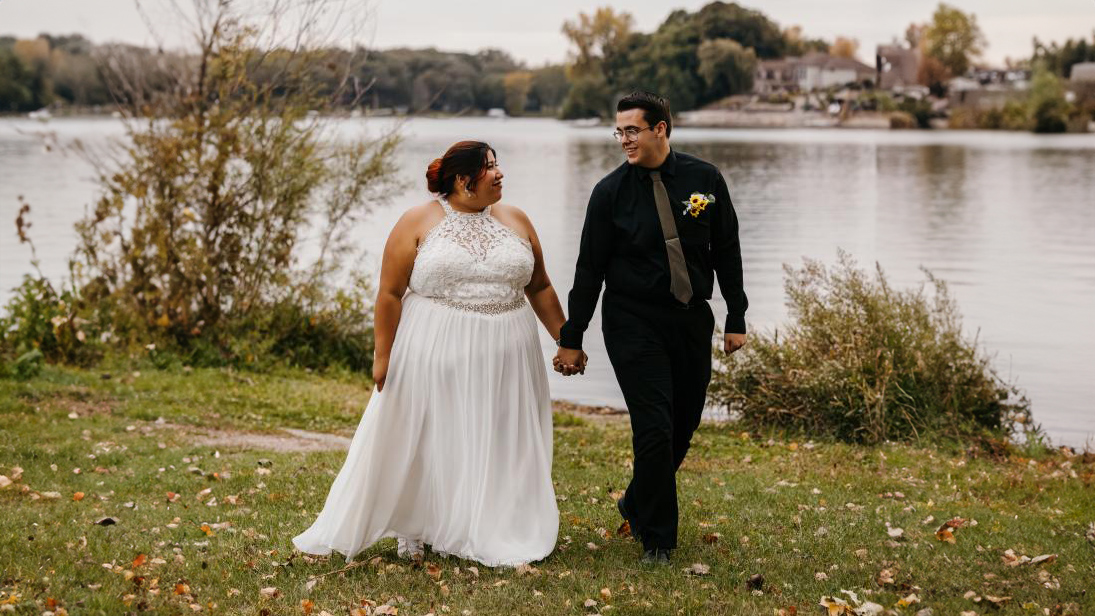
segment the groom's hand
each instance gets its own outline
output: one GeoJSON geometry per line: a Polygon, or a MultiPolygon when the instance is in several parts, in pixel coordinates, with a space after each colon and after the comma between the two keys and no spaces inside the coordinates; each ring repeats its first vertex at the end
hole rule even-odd
{"type": "Polygon", "coordinates": [[[560,347],[553,361],[553,366],[556,371],[566,376],[585,373],[584,372],[588,357],[583,351],[578,349],[569,349],[560,347]]]}
{"type": "Polygon", "coordinates": [[[724,351],[729,354],[733,353],[745,345],[746,341],[746,334],[730,333],[726,333],[724,336],[724,351]]]}

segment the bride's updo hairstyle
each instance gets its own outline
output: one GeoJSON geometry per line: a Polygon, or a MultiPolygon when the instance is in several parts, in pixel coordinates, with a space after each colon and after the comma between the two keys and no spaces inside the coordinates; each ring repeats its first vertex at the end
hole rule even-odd
{"type": "Polygon", "coordinates": [[[469,185],[474,184],[485,172],[488,161],[488,152],[496,154],[493,148],[484,142],[467,140],[458,142],[451,146],[442,157],[431,162],[426,171],[427,187],[430,192],[446,197],[454,193],[457,174],[471,178],[469,185]]]}

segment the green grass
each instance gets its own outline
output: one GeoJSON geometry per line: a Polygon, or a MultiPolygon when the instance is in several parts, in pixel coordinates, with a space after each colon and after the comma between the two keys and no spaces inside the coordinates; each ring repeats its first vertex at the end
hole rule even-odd
{"type": "Polygon", "coordinates": [[[73,614],[190,613],[304,614],[303,601],[312,601],[312,613],[348,614],[354,607],[391,604],[402,614],[776,614],[781,609],[813,614],[821,597],[847,591],[905,615],[931,606],[937,616],[971,610],[979,614],[1095,613],[1095,547],[1087,535],[1095,516],[1095,455],[1067,457],[1051,450],[1032,460],[1015,456],[994,460],[947,448],[793,443],[743,435],[731,426],[703,425],[679,477],[682,517],[680,544],[670,568],[641,567],[637,543],[612,534],[619,524],[613,497],[630,473],[630,433],[624,420],[558,415],[554,476],[561,514],[558,550],[530,573],[492,569],[427,554],[428,568],[397,560],[393,541],[373,546],[348,567],[341,557],[307,558],[293,551],[289,540],[312,522],[345,455],[341,452],[291,453],[193,445],[190,427],[264,432],[284,426],[349,434],[368,398],[369,384],[350,376],[332,378],[297,372],[261,375],[212,370],[174,371],[105,369],[88,371],[49,368],[30,382],[0,381],[0,475],[23,467],[22,478],[0,491],[3,531],[0,535],[0,605],[28,615],[63,608],[73,614]],[[936,527],[953,516],[976,520],[978,525],[959,528],[953,545],[934,538],[936,527]],[[1052,563],[1007,567],[1001,559],[1008,548],[1027,556],[1058,554],[1052,563]],[[980,596],[1012,597],[1000,610],[962,597],[969,590],[980,596]],[[710,566],[707,576],[684,572],[694,562],[710,566]],[[898,600],[914,592],[921,603],[897,608],[898,600]],[[765,579],[759,592],[745,586],[754,573],[765,579]],[[887,534],[887,523],[905,531],[896,543],[887,534]],[[894,583],[878,585],[879,573],[890,570],[894,583]],[[117,525],[99,526],[95,520],[116,517],[117,525]],[[259,590],[273,587],[279,596],[263,597],[259,590]],[[51,491],[60,498],[33,498],[51,491]]]}

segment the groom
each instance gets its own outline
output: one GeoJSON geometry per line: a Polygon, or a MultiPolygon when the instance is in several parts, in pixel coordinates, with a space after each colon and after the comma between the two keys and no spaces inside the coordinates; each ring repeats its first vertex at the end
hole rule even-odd
{"type": "Polygon", "coordinates": [[[585,370],[582,341],[603,285],[602,327],[606,348],[630,414],[634,456],[633,477],[617,508],[643,545],[643,562],[666,563],[677,544],[678,512],[675,476],[701,418],[711,374],[714,318],[708,303],[716,274],[728,310],[723,347],[730,354],[745,345],[745,299],[737,221],[725,181],[716,166],[670,148],[672,121],[668,101],[650,92],[635,92],[618,101],[615,134],[628,160],[595,185],[587,209],[569,304],[569,319],[562,328],[554,369],[568,375],[585,370]]]}

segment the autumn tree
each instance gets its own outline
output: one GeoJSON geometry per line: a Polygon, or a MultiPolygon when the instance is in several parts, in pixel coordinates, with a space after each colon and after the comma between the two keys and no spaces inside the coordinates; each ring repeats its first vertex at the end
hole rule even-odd
{"type": "Polygon", "coordinates": [[[831,45],[823,39],[811,39],[806,37],[802,27],[798,25],[794,25],[784,29],[782,34],[784,41],[785,54],[789,56],[800,56],[812,51],[824,53],[829,53],[831,45]]]}
{"type": "Polygon", "coordinates": [[[332,55],[318,32],[329,32],[323,20],[335,3],[317,0],[291,16],[276,10],[286,5],[271,0],[273,11],[258,19],[227,0],[193,0],[186,14],[196,26],[194,52],[153,65],[107,62],[109,78],[126,131],[124,146],[104,157],[92,152],[101,194],[77,227],[80,242],[74,258],[86,302],[106,308],[117,337],[179,350],[198,363],[278,355],[306,365],[323,364],[336,354],[340,363],[364,371],[372,360],[369,310],[360,294],[346,293],[333,283],[358,244],[350,231],[372,205],[384,202],[393,186],[392,152],[399,140],[390,133],[363,139],[345,139],[333,133],[326,115],[339,101],[360,99],[367,91],[351,78],[356,72],[354,55],[332,55]],[[149,81],[164,84],[147,90],[149,81]]]}
{"type": "Polygon", "coordinates": [[[567,76],[573,86],[563,106],[563,117],[607,116],[611,111],[614,81],[611,69],[614,65],[613,56],[619,53],[622,44],[631,32],[634,21],[629,13],[616,11],[609,7],[601,7],[590,14],[580,13],[576,19],[565,21],[562,30],[572,46],[567,66],[567,76]]]}
{"type": "Polygon", "coordinates": [[[533,73],[526,71],[515,71],[506,74],[503,79],[505,94],[505,109],[507,114],[511,116],[520,116],[524,114],[533,79],[533,73]]]}
{"type": "Polygon", "coordinates": [[[976,20],[976,16],[941,2],[936,10],[923,36],[924,50],[927,55],[938,60],[952,75],[959,76],[966,74],[974,60],[982,54],[987,42],[976,20]]]}
{"type": "Polygon", "coordinates": [[[853,59],[856,57],[860,44],[858,40],[853,38],[838,36],[828,51],[832,56],[853,59]]]}

